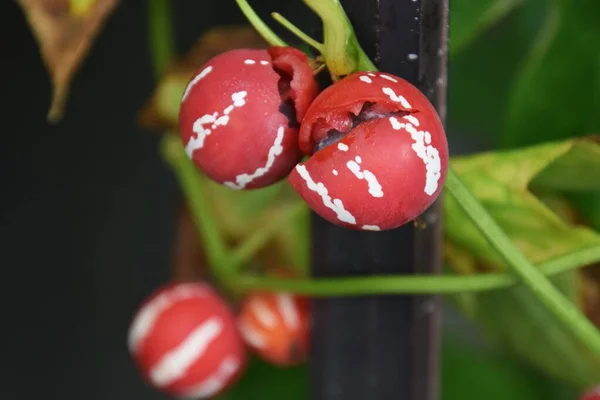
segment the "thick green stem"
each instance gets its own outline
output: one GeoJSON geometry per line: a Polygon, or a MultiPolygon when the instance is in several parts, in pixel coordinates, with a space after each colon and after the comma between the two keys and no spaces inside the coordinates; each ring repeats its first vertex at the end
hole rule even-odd
{"type": "Polygon", "coordinates": [[[150,0],[148,6],[149,44],[155,76],[158,77],[163,73],[170,62],[174,59],[176,52],[174,46],[174,37],[172,25],[171,10],[169,0],[150,0]]]}
{"type": "Polygon", "coordinates": [[[505,261],[538,298],[543,303],[564,323],[569,326],[575,335],[591,350],[600,356],[600,333],[592,323],[580,312],[578,308],[553,285],[515,246],[510,239],[496,223],[490,215],[471,193],[450,167],[449,169],[445,187],[456,199],[458,203],[494,248],[501,254],[505,261]]]}
{"type": "Polygon", "coordinates": [[[303,0],[320,17],[323,22],[324,50],[322,54],[331,73],[338,76],[344,76],[360,70],[376,70],[375,66],[364,52],[357,39],[353,28],[343,8],[338,0],[303,0]]]}
{"type": "Polygon", "coordinates": [[[165,134],[163,140],[161,148],[163,156],[170,164],[180,184],[192,215],[200,234],[207,256],[212,271],[221,279],[226,275],[227,255],[226,247],[223,241],[217,224],[213,217],[204,192],[202,178],[198,170],[191,160],[187,157],[180,139],[176,134],[165,134]]]}
{"type": "Polygon", "coordinates": [[[263,38],[266,41],[272,46],[287,46],[287,43],[284,41],[270,29],[266,23],[259,17],[246,0],[235,0],[238,6],[255,29],[263,38]]]}
{"type": "MultiPolygon", "coordinates": [[[[447,275],[440,275],[374,276],[370,277],[295,280],[271,278],[259,276],[242,275],[236,279],[235,289],[242,292],[259,291],[286,291],[298,294],[317,297],[399,294],[454,294],[468,292],[478,292],[506,288],[517,285],[521,282],[518,277],[509,272],[461,276],[447,275]]],[[[537,267],[542,274],[550,276],[558,274],[600,261],[600,246],[596,246],[539,264],[537,267]]]]}

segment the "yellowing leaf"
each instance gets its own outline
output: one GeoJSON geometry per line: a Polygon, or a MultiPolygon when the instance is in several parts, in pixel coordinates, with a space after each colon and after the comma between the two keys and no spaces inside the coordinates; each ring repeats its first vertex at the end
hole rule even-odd
{"type": "MultiPolygon", "coordinates": [[[[452,166],[475,195],[522,252],[533,262],[538,263],[573,253],[588,247],[600,245],[600,233],[577,223],[576,216],[560,194],[560,190],[593,191],[600,187],[600,145],[595,137],[584,138],[544,144],[515,150],[480,154],[452,159],[452,166]]],[[[595,358],[549,310],[538,303],[534,295],[523,287],[474,294],[469,298],[475,305],[457,303],[469,317],[486,329],[489,334],[524,360],[552,377],[582,388],[600,381],[600,359],[595,358]]],[[[504,268],[504,261],[489,245],[452,197],[445,194],[446,263],[458,274],[504,268]]],[[[591,315],[590,302],[597,298],[597,287],[590,286],[579,271],[571,271],[552,278],[552,282],[569,298],[591,315]]]]}
{"type": "MultiPolygon", "coordinates": [[[[600,244],[600,234],[586,227],[570,225],[558,216],[529,190],[532,183],[539,189],[555,189],[559,187],[576,187],[568,182],[578,170],[579,175],[584,167],[588,175],[577,184],[578,191],[586,189],[595,190],[600,183],[600,157],[596,156],[600,150],[600,145],[592,137],[539,145],[516,150],[481,154],[453,159],[452,166],[503,229],[508,233],[518,247],[532,262],[539,263],[590,246],[600,244]]],[[[503,262],[501,257],[495,252],[460,208],[453,197],[447,194],[445,198],[446,225],[446,236],[451,242],[467,250],[474,256],[501,269],[503,262]]]]}
{"type": "Polygon", "coordinates": [[[52,101],[48,114],[49,121],[54,122],[59,121],[63,114],[70,85],[74,74],[89,50],[94,39],[97,35],[106,19],[118,4],[118,0],[100,0],[72,2],[68,0],[17,0],[24,11],[40,47],[40,51],[51,76],[53,87],[53,94],[52,101]]]}

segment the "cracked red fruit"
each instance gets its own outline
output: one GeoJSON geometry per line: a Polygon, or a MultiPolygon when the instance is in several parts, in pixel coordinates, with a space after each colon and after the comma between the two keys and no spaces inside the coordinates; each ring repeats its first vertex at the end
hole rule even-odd
{"type": "Polygon", "coordinates": [[[444,184],[448,161],[448,146],[443,126],[433,106],[417,88],[399,77],[379,72],[361,72],[350,75],[322,91],[311,104],[301,124],[299,140],[302,151],[311,157],[306,162],[298,164],[289,176],[290,184],[317,214],[334,224],[353,229],[375,231],[393,229],[414,219],[426,210],[438,196],[444,184]]]}
{"type": "Polygon", "coordinates": [[[197,71],[186,87],[182,100],[179,117],[180,134],[187,154],[204,174],[213,180],[234,189],[249,189],[260,188],[273,184],[288,175],[301,156],[298,146],[298,128],[307,109],[319,90],[307,57],[303,52],[290,47],[273,47],[267,50],[255,49],[237,49],[223,53],[213,58],[197,71]]]}
{"type": "Polygon", "coordinates": [[[237,328],[234,313],[211,287],[202,283],[176,283],[161,287],[144,302],[136,314],[129,329],[128,342],[130,353],[144,377],[152,386],[175,397],[198,398],[211,398],[229,388],[241,375],[245,367],[247,358],[244,344],[237,328]]]}
{"type": "Polygon", "coordinates": [[[309,332],[309,309],[308,300],[302,297],[281,293],[255,293],[245,298],[238,316],[238,327],[244,340],[261,358],[275,365],[286,366],[296,365],[306,360],[308,352],[309,332]]]}

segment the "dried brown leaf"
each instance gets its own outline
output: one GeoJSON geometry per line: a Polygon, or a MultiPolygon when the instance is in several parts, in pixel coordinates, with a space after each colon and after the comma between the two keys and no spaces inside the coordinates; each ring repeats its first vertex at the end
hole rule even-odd
{"type": "Polygon", "coordinates": [[[24,12],[40,47],[40,51],[51,76],[53,87],[53,93],[51,105],[48,114],[48,120],[54,123],[60,120],[64,112],[69,89],[73,76],[83,60],[106,19],[117,5],[119,0],[96,0],[87,7],[83,13],[79,10],[72,10],[69,0],[17,0],[24,12]]]}
{"type": "Polygon", "coordinates": [[[189,52],[181,59],[172,64],[161,78],[152,96],[142,109],[138,116],[138,123],[147,128],[161,130],[177,128],[177,117],[180,99],[187,83],[196,70],[213,57],[226,51],[238,48],[268,48],[267,44],[255,30],[249,25],[220,26],[208,31],[197,41],[189,52]]]}

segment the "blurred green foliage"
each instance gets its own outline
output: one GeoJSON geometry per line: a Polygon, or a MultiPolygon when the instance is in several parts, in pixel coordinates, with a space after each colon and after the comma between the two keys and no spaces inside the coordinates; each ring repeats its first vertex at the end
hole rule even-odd
{"type": "MultiPolygon", "coordinates": [[[[597,45],[600,40],[600,2],[591,0],[558,0],[490,1],[478,2],[476,16],[468,0],[453,0],[451,8],[451,43],[456,39],[460,41],[451,45],[449,87],[449,126],[462,131],[463,135],[497,148],[514,148],[600,133],[600,52],[597,45]],[[486,21],[478,25],[473,20],[486,21]]],[[[600,238],[600,234],[572,225],[573,210],[593,229],[600,230],[600,173],[585,164],[600,161],[596,146],[592,154],[583,155],[594,146],[590,141],[569,157],[568,162],[579,163],[579,168],[556,164],[537,177],[537,194],[550,193],[570,202],[560,210],[537,201],[525,186],[521,195],[507,188],[514,187],[532,172],[532,164],[550,160],[551,153],[561,145],[549,144],[515,153],[518,160],[500,152],[486,160],[480,155],[462,163],[462,168],[472,171],[473,180],[461,175],[529,258],[539,261],[557,251],[572,249],[600,238]],[[498,185],[493,175],[505,174],[505,185],[498,185]],[[527,203],[534,208],[521,208],[527,203]],[[549,243],[547,235],[555,236],[549,243]],[[554,221],[544,228],[544,222],[554,221]]],[[[600,361],[589,358],[548,311],[539,305],[528,291],[518,288],[462,297],[463,310],[494,339],[515,355],[557,380],[582,388],[600,377],[600,361]]],[[[460,272],[490,268],[489,264],[502,265],[486,244],[472,235],[450,238],[462,248],[451,251],[460,272]]],[[[575,301],[579,301],[577,272],[557,276],[553,281],[575,301]]],[[[458,233],[466,221],[449,199],[445,217],[458,233]]],[[[540,386],[551,385],[547,379],[537,380],[540,386]]],[[[530,394],[529,398],[547,398],[546,396],[530,394]]],[[[575,399],[574,395],[554,398],[575,399]]]]}
{"type": "MultiPolygon", "coordinates": [[[[574,137],[600,133],[600,52],[597,44],[600,40],[600,2],[591,0],[574,1],[564,0],[484,1],[488,8],[473,16],[472,1],[453,0],[451,16],[451,42],[459,37],[459,44],[451,45],[449,87],[449,125],[471,138],[483,137],[488,144],[495,147],[514,148],[574,137]],[[473,19],[487,21],[487,26],[470,35],[462,30],[475,31],[473,19]],[[500,17],[493,22],[489,15],[500,17]],[[492,12],[509,8],[508,12],[492,12]]],[[[533,297],[527,290],[519,288],[466,296],[462,297],[463,310],[489,334],[489,338],[497,339],[516,356],[534,365],[557,380],[581,387],[588,385],[600,376],[599,361],[588,358],[585,351],[574,343],[573,339],[533,297]]],[[[521,161],[512,164],[513,170],[506,178],[507,187],[493,189],[494,178],[481,179],[481,169],[486,170],[474,160],[470,167],[474,175],[467,183],[481,196],[488,201],[487,207],[531,259],[547,258],[550,253],[567,245],[567,238],[583,227],[567,226],[573,210],[567,210],[566,215],[553,207],[551,211],[539,202],[533,209],[519,211],[500,201],[503,197],[514,200],[519,197],[505,189],[514,181],[519,181],[531,172],[531,161],[539,162],[548,157],[553,147],[537,147],[538,154],[521,152],[521,161]],[[545,220],[564,227],[540,226],[545,220]],[[554,242],[546,242],[546,235],[554,235],[554,242]],[[556,212],[566,221],[562,221],[552,211],[556,212]]],[[[600,190],[592,184],[600,182],[600,174],[586,166],[586,162],[600,162],[600,153],[584,155],[576,152],[568,160],[579,164],[580,168],[574,169],[556,164],[538,177],[542,188],[561,196],[559,201],[568,200],[567,209],[573,208],[590,228],[600,230],[600,190]],[[586,191],[574,190],[582,184],[587,184],[586,191]],[[572,175],[559,177],[566,172],[572,175]]],[[[476,252],[478,240],[473,236],[456,238],[468,251],[456,250],[452,252],[465,273],[470,268],[482,268],[481,263],[498,262],[484,243],[476,252]],[[475,254],[479,260],[469,259],[475,254]]],[[[574,300],[578,301],[577,273],[566,273],[552,280],[574,300]]],[[[487,160],[488,171],[498,172],[510,162],[500,152],[495,160],[487,160]]],[[[459,210],[446,211],[448,223],[461,224],[459,210]]],[[[584,235],[589,239],[572,241],[571,246],[575,247],[600,236],[588,229],[584,235]]],[[[536,201],[531,194],[522,193],[521,199],[531,204],[536,201]]],[[[576,395],[555,394],[556,398],[574,399],[576,395]]],[[[542,378],[536,382],[541,387],[553,384],[542,378]]],[[[545,396],[530,394],[528,398],[549,398],[545,396]]],[[[584,153],[591,148],[584,145],[579,149],[584,153]]],[[[462,165],[469,168],[467,160],[462,165]]]]}

